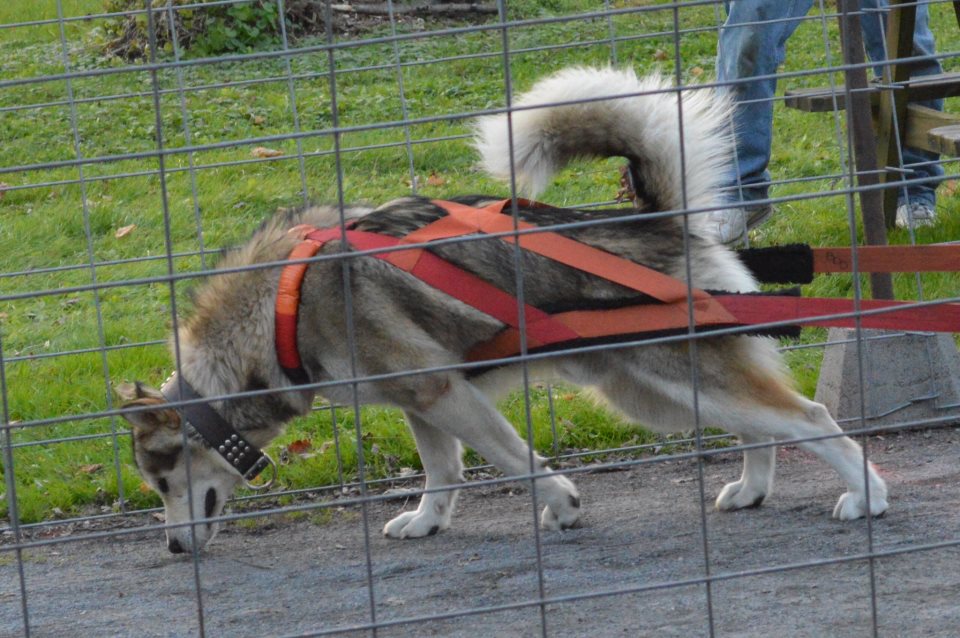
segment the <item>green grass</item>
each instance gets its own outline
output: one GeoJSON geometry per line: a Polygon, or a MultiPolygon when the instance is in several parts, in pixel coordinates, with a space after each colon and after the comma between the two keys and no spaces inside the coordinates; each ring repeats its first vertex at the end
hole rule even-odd
{"type": "MultiPolygon", "coordinates": [[[[25,273],[0,279],[0,294],[28,296],[0,303],[0,329],[9,419],[18,424],[67,417],[67,422],[13,429],[15,481],[20,518],[28,522],[98,508],[134,507],[159,503],[143,486],[132,464],[124,421],[83,416],[115,407],[109,383],[138,379],[157,385],[173,367],[164,343],[105,351],[101,348],[166,340],[170,330],[172,301],[183,311],[189,283],[155,284],[46,295],[35,294],[97,283],[165,276],[166,259],[43,273],[47,269],[110,261],[198,251],[195,203],[199,207],[207,250],[239,243],[272,211],[302,202],[296,141],[248,143],[243,140],[286,134],[294,129],[286,80],[186,93],[186,117],[176,91],[161,96],[161,122],[155,121],[151,77],[134,65],[132,72],[14,86],[0,91],[0,107],[64,102],[70,90],[78,102],[74,113],[67,104],[0,113],[5,166],[63,161],[84,158],[153,151],[158,130],[167,149],[192,146],[238,141],[240,145],[167,156],[164,182],[156,174],[123,176],[157,171],[156,157],[1,174],[0,181],[10,186],[49,185],[6,191],[0,201],[0,273],[25,273]],[[220,163],[252,159],[251,148],[260,145],[283,150],[282,160],[225,166],[220,163]],[[118,431],[117,439],[50,441],[118,431]],[[132,233],[117,239],[117,229],[136,224],[132,233]],[[194,182],[185,167],[199,165],[194,182]]],[[[500,32],[496,30],[400,42],[402,60],[430,62],[402,71],[408,118],[431,118],[505,105],[500,32]],[[465,54],[493,54],[487,57],[436,61],[465,54]]],[[[537,385],[530,396],[534,441],[540,451],[595,450],[655,440],[646,430],[624,423],[587,398],[564,388],[554,389],[558,440],[552,439],[547,390],[537,385]]],[[[378,43],[336,52],[339,125],[349,128],[398,123],[403,114],[395,68],[349,71],[392,62],[393,45],[378,43]]],[[[582,44],[608,35],[607,20],[580,20],[513,29],[509,35],[514,90],[525,90],[536,78],[566,65],[606,63],[610,57],[609,46],[582,44]],[[543,51],[523,51],[547,45],[574,45],[543,51]]],[[[355,479],[356,445],[352,410],[340,409],[334,417],[326,409],[295,423],[270,449],[276,455],[293,441],[310,440],[305,457],[293,454],[280,473],[282,485],[292,488],[334,484],[340,476],[332,443],[336,425],[346,480],[355,479]]],[[[777,108],[773,171],[776,181],[841,173],[832,117],[777,108]]],[[[829,196],[785,204],[756,237],[760,243],[808,242],[817,245],[850,244],[843,196],[829,196]]],[[[465,139],[414,145],[414,160],[421,193],[432,196],[471,192],[507,192],[474,169],[475,158],[465,139]]],[[[410,192],[406,150],[397,146],[344,153],[342,160],[344,195],[348,201],[380,202],[410,192]]],[[[59,27],[54,24],[0,29],[0,78],[6,80],[64,73],[59,27]]],[[[411,439],[396,410],[371,409],[363,411],[363,446],[371,477],[420,466],[411,439]]],[[[639,70],[673,72],[672,12],[661,11],[615,17],[617,34],[662,33],[658,37],[617,43],[618,62],[639,70]]],[[[562,174],[541,199],[561,206],[611,199],[618,187],[615,162],[580,163],[562,174]]],[[[281,60],[254,60],[159,71],[160,90],[277,76],[286,73],[281,60]]],[[[302,140],[309,198],[335,201],[338,193],[332,136],[322,133],[302,140]]],[[[296,98],[301,130],[321,133],[333,125],[328,79],[319,77],[296,81],[296,98]]],[[[717,36],[709,29],[683,35],[680,66],[684,82],[711,77],[717,36]]],[[[65,30],[72,69],[123,68],[125,63],[101,58],[91,44],[100,20],[70,22],[65,30]]],[[[805,24],[790,43],[787,70],[813,69],[825,62],[819,23],[805,24]]],[[[584,0],[511,2],[511,18],[570,15],[597,8],[584,0]]],[[[919,231],[920,242],[946,241],[960,236],[960,200],[942,195],[939,226],[919,231]]],[[[13,0],[0,4],[0,24],[55,18],[56,4],[13,0]]],[[[404,141],[402,128],[393,126],[341,134],[341,147],[349,149],[404,141]]],[[[791,351],[787,356],[804,392],[813,393],[821,352],[815,349],[791,351]]],[[[413,140],[468,133],[468,122],[456,118],[413,125],[413,140]]],[[[812,296],[851,296],[851,277],[819,278],[803,292],[812,296]]],[[[822,179],[777,187],[775,195],[826,194],[843,185],[822,179]]],[[[957,296],[957,277],[932,275],[921,278],[927,298],[957,296]]],[[[934,8],[939,41],[956,50],[955,25],[946,5],[934,8]]],[[[682,9],[683,29],[717,25],[712,7],[682,9]]],[[[317,51],[291,60],[294,74],[326,71],[327,54],[317,51]]],[[[518,394],[503,404],[504,413],[525,432],[526,407],[518,394]]],[[[64,15],[82,16],[102,10],[98,0],[66,0],[64,15]]],[[[172,269],[181,274],[199,271],[199,256],[175,258],[172,269]]],[[[896,285],[900,298],[916,297],[915,278],[898,275],[896,285]]],[[[788,86],[826,84],[823,75],[791,79],[788,86]]],[[[804,331],[804,341],[823,339],[820,331],[804,331]]],[[[891,242],[906,243],[905,231],[894,231],[891,242]]],[[[836,57],[836,24],[829,24],[833,52],[836,57]]]]}

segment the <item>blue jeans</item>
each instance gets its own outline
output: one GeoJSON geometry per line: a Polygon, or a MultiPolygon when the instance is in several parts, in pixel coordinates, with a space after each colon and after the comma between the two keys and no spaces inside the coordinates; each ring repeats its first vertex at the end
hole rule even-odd
{"type": "MultiPolygon", "coordinates": [[[[777,83],[776,74],[786,55],[786,43],[811,8],[814,0],[730,0],[725,3],[728,18],[720,31],[716,74],[720,82],[735,82],[728,87],[737,103],[733,121],[736,138],[736,164],[727,181],[731,200],[748,202],[767,198],[770,178],[767,169],[770,157],[773,129],[773,100],[777,83]]],[[[885,61],[884,33],[879,13],[870,9],[886,8],[888,0],[861,0],[861,8],[866,11],[861,20],[867,54],[872,62],[885,61]]],[[[939,155],[908,147],[903,149],[902,164],[929,163],[912,168],[908,176],[917,179],[943,177],[943,168],[935,162],[939,155]]],[[[928,0],[922,0],[917,12],[913,55],[934,55],[934,38],[929,26],[928,0]]],[[[900,194],[901,201],[921,202],[934,206],[936,182],[912,184],[900,194]]],[[[912,76],[942,73],[939,62],[932,58],[914,64],[912,76]]],[[[943,111],[943,99],[919,103],[943,111]]],[[[884,65],[876,65],[875,72],[881,78],[884,65]]]]}

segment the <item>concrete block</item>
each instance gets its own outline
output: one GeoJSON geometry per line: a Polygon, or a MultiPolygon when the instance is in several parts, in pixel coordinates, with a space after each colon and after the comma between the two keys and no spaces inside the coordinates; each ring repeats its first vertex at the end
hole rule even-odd
{"type": "Polygon", "coordinates": [[[866,425],[885,425],[952,416],[960,420],[960,357],[952,335],[944,334],[887,332],[876,330],[863,330],[859,341],[855,330],[834,328],[830,330],[822,364],[815,399],[825,405],[838,422],[850,428],[858,427],[861,411],[866,415],[866,425]],[[861,403],[861,389],[858,351],[862,348],[864,394],[861,403]]]}

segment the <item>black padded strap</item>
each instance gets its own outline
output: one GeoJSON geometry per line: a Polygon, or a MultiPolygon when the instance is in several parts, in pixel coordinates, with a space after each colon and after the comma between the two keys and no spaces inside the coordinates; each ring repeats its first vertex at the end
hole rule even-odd
{"type": "MultiPolygon", "coordinates": [[[[258,448],[248,441],[206,402],[177,406],[176,408],[182,416],[201,436],[217,452],[248,481],[252,480],[271,464],[268,457],[258,448]]],[[[190,401],[203,398],[185,379],[175,377],[160,391],[168,402],[190,401]]]]}

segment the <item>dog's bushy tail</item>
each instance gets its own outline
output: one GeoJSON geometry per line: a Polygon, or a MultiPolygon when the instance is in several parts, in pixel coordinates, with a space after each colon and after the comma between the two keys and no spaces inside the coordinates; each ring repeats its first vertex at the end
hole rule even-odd
{"type": "Polygon", "coordinates": [[[575,158],[621,156],[628,158],[642,182],[638,190],[657,211],[708,208],[717,204],[717,187],[721,185],[725,165],[730,161],[730,141],[723,128],[730,115],[730,102],[709,89],[686,89],[680,93],[658,74],[639,78],[632,71],[607,68],[571,68],[542,80],[513,102],[512,125],[512,162],[506,114],[481,119],[477,126],[475,143],[486,171],[496,178],[508,179],[513,172],[518,190],[532,198],[548,184],[553,174],[575,158]]]}

